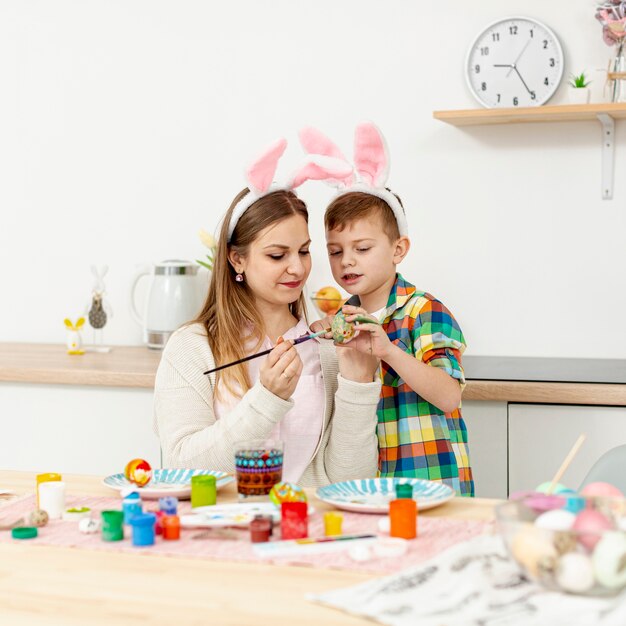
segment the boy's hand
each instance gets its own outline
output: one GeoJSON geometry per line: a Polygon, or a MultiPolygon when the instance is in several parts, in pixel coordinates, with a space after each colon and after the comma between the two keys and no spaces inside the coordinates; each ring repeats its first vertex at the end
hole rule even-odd
{"type": "Polygon", "coordinates": [[[355,323],[355,328],[359,330],[359,334],[351,340],[345,344],[338,344],[338,346],[355,349],[357,351],[377,358],[384,361],[394,346],[389,339],[386,333],[378,321],[361,308],[349,305],[345,305],[342,309],[347,321],[355,323]],[[366,317],[372,320],[372,323],[356,322],[357,317],[360,318],[366,317]]]}

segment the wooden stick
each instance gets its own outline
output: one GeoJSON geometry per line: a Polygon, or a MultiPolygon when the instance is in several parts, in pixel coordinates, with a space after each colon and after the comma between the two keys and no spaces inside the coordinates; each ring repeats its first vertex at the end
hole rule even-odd
{"type": "Polygon", "coordinates": [[[546,493],[550,495],[571,463],[573,459],[584,442],[586,438],[586,433],[582,433],[574,444],[566,457],[553,478],[546,493]]]}

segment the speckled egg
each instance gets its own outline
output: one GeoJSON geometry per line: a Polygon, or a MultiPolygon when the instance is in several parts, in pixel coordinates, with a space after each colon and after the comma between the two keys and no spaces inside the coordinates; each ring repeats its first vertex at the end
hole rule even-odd
{"type": "Polygon", "coordinates": [[[615,497],[622,498],[623,496],[622,492],[617,487],[605,482],[594,482],[585,486],[581,491],[581,495],[588,497],[615,497]]]}
{"type": "Polygon", "coordinates": [[[279,482],[272,487],[269,494],[269,499],[276,507],[280,508],[283,502],[306,502],[307,498],[306,494],[300,486],[287,482],[279,482]]]}
{"type": "Polygon", "coordinates": [[[100,528],[100,521],[96,519],[90,518],[84,518],[79,521],[78,526],[80,532],[86,534],[94,534],[98,532],[100,528]]]}
{"type": "Polygon", "coordinates": [[[49,514],[44,510],[40,509],[36,509],[31,512],[27,518],[27,522],[29,526],[39,527],[43,527],[48,523],[49,519],[49,514]]]}
{"type": "Polygon", "coordinates": [[[555,579],[557,583],[562,590],[574,593],[582,593],[587,591],[593,587],[595,581],[593,567],[591,559],[585,554],[573,552],[569,552],[561,557],[558,562],[555,573],[555,579]]]}
{"type": "Polygon", "coordinates": [[[137,458],[128,462],[123,473],[128,481],[140,487],[142,487],[149,483],[152,477],[152,469],[150,465],[146,460],[137,458]]]}
{"type": "Polygon", "coordinates": [[[547,532],[534,526],[529,524],[520,530],[513,538],[510,545],[510,550],[515,560],[523,566],[532,577],[538,577],[543,569],[556,558],[557,554],[553,545],[547,532]]]}
{"type": "Polygon", "coordinates": [[[579,542],[590,551],[594,549],[604,531],[613,528],[613,525],[609,519],[601,513],[597,511],[589,509],[584,509],[577,515],[571,530],[578,531],[579,542]]]}
{"type": "Polygon", "coordinates": [[[536,527],[557,531],[567,531],[571,529],[576,518],[574,514],[568,511],[561,509],[555,509],[543,513],[538,516],[534,522],[536,527]]]}
{"type": "Polygon", "coordinates": [[[599,583],[610,589],[617,589],[626,586],[626,536],[623,532],[615,531],[606,531],[596,546],[592,558],[594,572],[599,583]]]}

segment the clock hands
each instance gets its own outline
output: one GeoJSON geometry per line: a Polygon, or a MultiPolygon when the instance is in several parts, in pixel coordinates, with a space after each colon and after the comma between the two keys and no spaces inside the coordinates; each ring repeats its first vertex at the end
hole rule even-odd
{"type": "Polygon", "coordinates": [[[494,67],[506,67],[511,68],[507,76],[510,74],[510,71],[515,71],[529,94],[532,94],[532,92],[527,85],[520,73],[515,63],[513,64],[493,64],[494,67]]]}
{"type": "MultiPolygon", "coordinates": [[[[526,43],[511,66],[509,66],[513,69],[516,69],[516,67],[523,54],[526,50],[532,39],[528,39],[526,43]]],[[[510,76],[511,70],[507,73],[506,77],[510,76]]]]}

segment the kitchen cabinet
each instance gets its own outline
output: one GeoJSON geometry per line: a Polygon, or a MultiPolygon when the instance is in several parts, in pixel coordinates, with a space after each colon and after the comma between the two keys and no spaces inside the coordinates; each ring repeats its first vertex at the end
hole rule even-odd
{"type": "Polygon", "coordinates": [[[508,404],[509,487],[509,492],[534,488],[541,483],[552,479],[566,455],[578,437],[583,432],[587,434],[586,440],[560,482],[575,490],[597,459],[611,448],[626,443],[626,407],[552,405],[508,404]]]}

